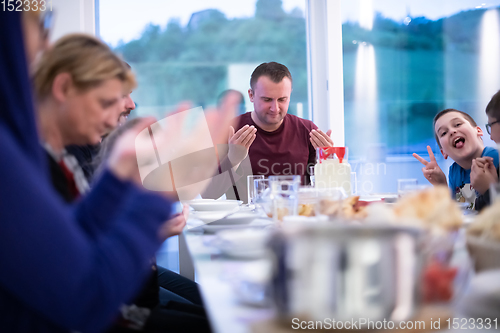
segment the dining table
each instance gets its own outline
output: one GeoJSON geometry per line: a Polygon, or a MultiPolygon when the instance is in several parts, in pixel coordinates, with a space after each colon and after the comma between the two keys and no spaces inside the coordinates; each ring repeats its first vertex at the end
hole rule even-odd
{"type": "Polygon", "coordinates": [[[211,323],[213,332],[224,333],[252,333],[252,324],[275,318],[275,310],[268,304],[257,304],[251,300],[245,299],[251,297],[252,290],[246,290],[247,295],[242,295],[240,290],[244,288],[243,274],[249,275],[268,263],[266,258],[254,259],[247,259],[233,258],[223,254],[213,243],[217,236],[213,234],[204,234],[198,230],[192,231],[188,229],[180,235],[180,274],[196,281],[199,285],[205,307],[211,323]]]}
{"type": "MultiPolygon", "coordinates": [[[[263,299],[262,281],[266,278],[262,276],[262,271],[268,271],[272,261],[269,257],[249,258],[234,257],[223,252],[217,244],[218,239],[217,234],[207,232],[201,227],[203,223],[191,217],[187,222],[187,226],[179,237],[180,274],[196,281],[199,285],[204,304],[214,333],[293,332],[292,326],[278,323],[277,312],[270,302],[263,299]]],[[[425,307],[422,316],[429,317],[430,313],[435,319],[440,317],[444,321],[458,315],[456,304],[443,306],[441,303],[436,306],[425,307]]],[[[458,244],[457,251],[459,256],[466,256],[465,244],[458,244]]],[[[452,332],[462,330],[442,327],[440,329],[452,332]]],[[[276,228],[275,224],[268,224],[266,228],[276,228]]],[[[485,331],[475,329],[468,332],[474,332],[485,331]]],[[[269,222],[269,218],[262,219],[269,222]]],[[[421,332],[431,331],[428,329],[421,332]]]]}

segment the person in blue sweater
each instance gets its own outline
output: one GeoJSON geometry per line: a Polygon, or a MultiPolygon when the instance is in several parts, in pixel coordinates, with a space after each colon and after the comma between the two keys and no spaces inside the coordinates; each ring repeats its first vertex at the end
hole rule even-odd
{"type": "MultiPolygon", "coordinates": [[[[66,205],[57,195],[50,184],[43,153],[39,144],[27,67],[44,43],[44,26],[39,20],[44,18],[35,12],[23,13],[6,11],[0,11],[0,30],[5,32],[0,39],[0,116],[0,221],[0,308],[0,329],[6,332],[101,332],[111,323],[120,304],[132,298],[141,287],[150,269],[148,261],[166,237],[159,232],[170,214],[171,198],[145,190],[131,170],[137,167],[136,151],[133,147],[137,134],[155,121],[148,118],[121,138],[111,155],[106,169],[97,181],[91,193],[73,206],[66,205]]],[[[214,128],[215,141],[226,134],[219,129],[228,128],[238,102],[229,98],[226,109],[206,121],[214,128]]]]}
{"type": "Polygon", "coordinates": [[[425,177],[432,185],[447,185],[449,186],[453,196],[457,201],[470,203],[470,208],[474,208],[476,199],[484,193],[476,191],[476,189],[490,186],[486,179],[478,180],[473,188],[471,184],[471,168],[475,159],[483,157],[491,157],[494,165],[498,167],[499,159],[497,150],[490,147],[485,147],[481,137],[483,136],[482,130],[476,123],[472,117],[466,113],[455,109],[445,109],[437,114],[434,119],[434,131],[436,140],[445,159],[449,157],[455,162],[450,166],[448,178],[448,183],[445,175],[437,163],[431,148],[427,147],[430,157],[430,161],[425,160],[417,154],[412,154],[425,166],[421,169],[425,177]]]}

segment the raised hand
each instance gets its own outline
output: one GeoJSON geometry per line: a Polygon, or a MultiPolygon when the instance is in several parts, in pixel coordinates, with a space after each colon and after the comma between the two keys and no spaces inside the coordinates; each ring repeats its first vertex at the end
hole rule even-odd
{"type": "Polygon", "coordinates": [[[421,157],[417,154],[413,152],[413,156],[424,165],[422,171],[424,176],[431,184],[436,185],[447,185],[447,181],[445,175],[438,165],[436,161],[435,157],[430,146],[427,146],[427,150],[429,154],[430,162],[421,157]]]}
{"type": "Polygon", "coordinates": [[[189,212],[189,205],[183,205],[183,209],[182,213],[177,214],[163,224],[159,231],[160,238],[165,239],[174,236],[179,235],[185,227],[189,212]]]}
{"type": "Polygon", "coordinates": [[[471,184],[474,189],[481,194],[484,194],[488,190],[491,183],[498,182],[498,175],[495,167],[493,163],[493,159],[490,157],[480,157],[482,158],[477,158],[472,161],[471,172],[470,176],[471,184]]]}
{"type": "MultiPolygon", "coordinates": [[[[212,110],[205,113],[195,126],[187,126],[186,112],[182,112],[189,107],[185,104],[180,106],[179,110],[162,125],[158,123],[152,124],[155,120],[151,118],[146,119],[122,135],[117,141],[108,161],[109,168],[116,176],[124,180],[131,180],[142,185],[142,178],[153,170],[179,156],[183,156],[183,152],[192,151],[193,147],[208,146],[207,141],[220,142],[226,137],[227,131],[239,105],[239,98],[237,94],[229,93],[224,99],[219,110],[212,110]],[[152,141],[149,130],[154,132],[154,142],[152,141]],[[206,130],[210,128],[210,133],[206,130]]],[[[182,168],[178,166],[173,175],[177,184],[193,184],[193,174],[198,179],[208,181],[198,182],[189,186],[184,186],[183,193],[179,193],[179,187],[177,187],[177,194],[170,192],[165,192],[166,196],[171,195],[174,200],[181,198],[185,200],[192,199],[206,187],[210,178],[217,166],[216,159],[206,154],[189,154],[189,159],[184,160],[182,168]]],[[[159,173],[150,181],[160,184],[169,184],[171,173],[159,173]]],[[[158,189],[162,191],[172,191],[167,189],[158,189]]]]}
{"type": "Polygon", "coordinates": [[[230,130],[228,142],[229,147],[228,156],[229,159],[234,166],[238,166],[241,162],[248,154],[249,148],[254,141],[256,136],[257,129],[253,126],[245,125],[236,132],[232,126],[230,126],[230,130]]]}
{"type": "Polygon", "coordinates": [[[142,186],[141,178],[137,167],[136,152],[134,142],[137,136],[146,128],[147,128],[156,122],[155,117],[149,117],[144,119],[123,134],[117,141],[113,148],[107,161],[108,167],[113,174],[120,179],[134,182],[138,185],[142,186]]]}
{"type": "Polygon", "coordinates": [[[331,129],[326,132],[326,134],[319,129],[313,129],[310,133],[310,141],[313,146],[315,149],[319,147],[333,147],[333,141],[330,136],[332,131],[331,129]]]}

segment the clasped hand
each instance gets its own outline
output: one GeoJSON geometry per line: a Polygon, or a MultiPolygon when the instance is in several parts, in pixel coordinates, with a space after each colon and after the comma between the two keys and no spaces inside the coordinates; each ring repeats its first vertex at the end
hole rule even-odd
{"type": "Polygon", "coordinates": [[[493,158],[489,157],[480,157],[482,158],[477,158],[472,161],[471,171],[470,178],[472,187],[480,194],[484,194],[489,188],[490,184],[498,182],[498,175],[495,167],[493,162],[493,158]]]}

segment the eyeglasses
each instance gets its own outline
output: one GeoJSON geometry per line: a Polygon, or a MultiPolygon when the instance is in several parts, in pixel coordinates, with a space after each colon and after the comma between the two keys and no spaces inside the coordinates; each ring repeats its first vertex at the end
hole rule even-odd
{"type": "Polygon", "coordinates": [[[496,120],[498,121],[495,121],[491,123],[487,123],[485,126],[488,134],[491,134],[491,126],[497,123],[500,123],[500,120],[496,120]]]}

